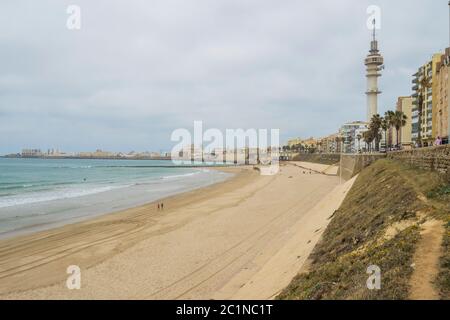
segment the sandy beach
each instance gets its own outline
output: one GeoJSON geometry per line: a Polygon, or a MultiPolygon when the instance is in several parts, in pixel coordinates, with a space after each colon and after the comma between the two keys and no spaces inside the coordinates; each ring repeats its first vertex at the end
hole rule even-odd
{"type": "Polygon", "coordinates": [[[165,211],[158,211],[154,203],[42,232],[0,241],[0,299],[251,299],[269,299],[286,286],[304,264],[308,256],[354,181],[339,185],[339,179],[328,166],[312,165],[313,172],[305,169],[306,163],[301,163],[301,168],[295,163],[281,166],[281,172],[274,176],[262,176],[250,166],[225,169],[236,173],[235,177],[214,185],[164,199],[165,211]],[[72,264],[81,268],[81,290],[70,290],[66,287],[67,269],[72,264]]]}

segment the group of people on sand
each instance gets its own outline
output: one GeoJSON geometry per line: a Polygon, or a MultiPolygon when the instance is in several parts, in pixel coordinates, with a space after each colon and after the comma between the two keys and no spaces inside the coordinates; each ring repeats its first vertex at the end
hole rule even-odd
{"type": "Polygon", "coordinates": [[[160,210],[164,210],[164,203],[158,203],[157,205],[157,209],[160,210]]]}

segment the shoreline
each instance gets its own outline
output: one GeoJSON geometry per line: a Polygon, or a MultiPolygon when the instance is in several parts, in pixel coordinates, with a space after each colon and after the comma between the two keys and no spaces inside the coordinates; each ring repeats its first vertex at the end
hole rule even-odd
{"type": "Polygon", "coordinates": [[[136,157],[132,158],[116,157],[87,157],[65,156],[54,156],[50,157],[38,156],[32,157],[34,156],[27,156],[7,155],[0,155],[0,158],[11,159],[32,159],[55,160],[62,160],[66,159],[77,160],[77,159],[84,160],[171,160],[171,158],[169,157],[136,157]]]}
{"type": "MultiPolygon", "coordinates": [[[[180,176],[170,176],[159,178],[150,177],[146,180],[141,182],[132,182],[124,181],[120,184],[104,186],[83,186],[83,190],[76,190],[81,194],[77,196],[63,196],[50,200],[37,201],[10,206],[0,208],[1,216],[0,223],[4,222],[0,229],[0,240],[8,239],[14,237],[52,229],[66,225],[84,221],[98,217],[146,205],[166,198],[213,185],[231,178],[231,176],[221,175],[213,171],[226,172],[226,170],[216,170],[220,168],[204,167],[192,168],[192,173],[187,173],[180,176]],[[191,178],[190,175],[197,175],[191,178]],[[96,189],[104,189],[99,191],[96,189]]],[[[148,167],[152,170],[156,167],[148,167]]]]}
{"type": "MultiPolygon", "coordinates": [[[[216,169],[236,172],[234,177],[210,186],[166,198],[164,211],[157,211],[154,203],[30,235],[0,241],[0,299],[171,299],[252,298],[251,294],[242,294],[241,288],[264,288],[259,294],[265,297],[273,296],[273,290],[281,290],[287,280],[283,270],[294,272],[319,239],[315,230],[324,228],[329,221],[323,218],[333,214],[323,203],[329,194],[337,194],[338,177],[315,173],[306,174],[293,164],[282,164],[280,173],[274,176],[262,176],[252,167],[224,168],[216,169]],[[69,265],[78,265],[82,273],[82,290],[67,290],[65,283],[68,276],[66,272],[69,265]],[[258,274],[263,274],[267,264],[280,272],[271,276],[273,284],[268,286],[258,283],[251,285],[252,278],[261,280],[258,274]],[[289,257],[273,260],[282,251],[288,252],[289,257]],[[302,259],[297,258],[298,253],[286,250],[286,246],[302,252],[302,259]],[[307,229],[300,227],[306,222],[307,229]]],[[[341,190],[338,197],[343,197],[341,190]]]]}
{"type": "MultiPolygon", "coordinates": [[[[92,227],[96,225],[100,225],[100,227],[106,223],[120,222],[127,219],[142,218],[142,212],[144,211],[149,214],[149,220],[160,217],[164,213],[170,211],[170,207],[167,206],[168,203],[177,202],[181,205],[197,200],[203,200],[202,192],[208,190],[208,194],[215,194],[227,189],[236,182],[240,184],[247,176],[256,174],[252,168],[246,167],[234,168],[220,168],[214,169],[233,174],[232,176],[222,181],[169,196],[138,206],[115,212],[111,212],[92,217],[81,221],[77,221],[54,227],[49,229],[33,232],[29,234],[22,234],[10,237],[4,239],[0,239],[0,261],[3,260],[5,252],[13,247],[25,245],[29,242],[44,241],[48,238],[57,237],[63,239],[67,242],[71,242],[70,238],[76,234],[85,232],[80,230],[72,232],[77,229],[89,229],[95,239],[95,231],[92,227]],[[157,202],[164,202],[166,205],[164,211],[157,211],[156,206],[157,202]]],[[[18,286],[12,284],[12,290],[17,289],[18,292],[50,284],[67,276],[61,274],[57,277],[50,276],[47,280],[43,281],[36,279],[31,286],[23,286],[22,280],[18,286]]],[[[4,272],[13,271],[6,269],[0,263],[0,300],[2,300],[2,295],[7,294],[9,290],[5,286],[3,282],[4,272]]],[[[89,267],[98,264],[110,256],[104,253],[99,255],[96,253],[92,260],[84,266],[89,267]]],[[[140,239],[129,238],[127,244],[121,244],[119,248],[114,250],[114,254],[122,251],[138,242],[140,239]]]]}
{"type": "MultiPolygon", "coordinates": [[[[0,156],[0,159],[19,159],[46,160],[119,160],[128,161],[126,160],[135,161],[169,161],[173,163],[171,158],[163,157],[156,158],[136,157],[132,158],[114,157],[69,157],[71,156],[66,157],[60,156],[62,157],[22,157],[0,156]]],[[[199,163],[195,165],[196,161],[182,160],[175,160],[188,163],[190,162],[194,164],[167,165],[147,166],[143,165],[139,166],[126,166],[126,167],[149,168],[175,168],[173,169],[181,168],[179,169],[188,168],[210,168],[214,167],[219,168],[234,167],[250,165],[251,164],[240,164],[223,162],[219,164],[213,161],[208,164],[208,162],[196,162],[199,163]]],[[[110,166],[113,167],[122,167],[120,166],[110,166]]]]}

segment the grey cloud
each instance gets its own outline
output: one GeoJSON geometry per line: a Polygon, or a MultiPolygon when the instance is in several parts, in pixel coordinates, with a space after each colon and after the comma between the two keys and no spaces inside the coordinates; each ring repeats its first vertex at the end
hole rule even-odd
{"type": "Polygon", "coordinates": [[[232,128],[280,128],[283,140],[290,136],[317,136],[332,133],[345,121],[363,119],[365,114],[365,81],[363,60],[368,50],[370,34],[366,27],[366,7],[375,3],[382,8],[382,28],[379,32],[380,46],[386,61],[386,69],[380,83],[383,92],[380,111],[393,106],[397,96],[411,93],[411,73],[434,52],[444,48],[448,40],[447,2],[443,1],[366,1],[354,0],[336,1],[214,0],[88,1],[18,1],[0,2],[0,153],[15,152],[24,147],[56,147],[70,151],[100,148],[115,150],[171,149],[170,132],[179,127],[191,128],[194,120],[204,120],[205,127],[232,128]],[[82,28],[79,32],[66,30],[66,9],[69,4],[78,4],[82,11],[82,28]]]}

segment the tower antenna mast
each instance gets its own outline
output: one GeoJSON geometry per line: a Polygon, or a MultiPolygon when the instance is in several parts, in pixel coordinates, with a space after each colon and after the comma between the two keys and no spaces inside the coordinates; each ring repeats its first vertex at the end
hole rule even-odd
{"type": "MultiPolygon", "coordinates": [[[[374,18],[372,23],[373,25],[373,41],[376,41],[376,19],[374,18]]],[[[449,3],[450,5],[450,0],[449,3]]]]}
{"type": "Polygon", "coordinates": [[[367,89],[366,93],[367,97],[367,122],[371,121],[372,117],[378,113],[378,95],[381,93],[378,88],[378,78],[381,77],[381,71],[384,61],[384,60],[378,49],[378,43],[376,39],[376,21],[374,18],[372,22],[373,26],[372,35],[373,38],[370,44],[370,50],[368,55],[365,60],[366,71],[367,85],[367,89]]]}

